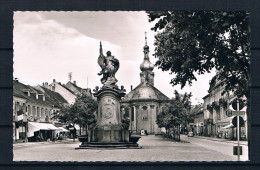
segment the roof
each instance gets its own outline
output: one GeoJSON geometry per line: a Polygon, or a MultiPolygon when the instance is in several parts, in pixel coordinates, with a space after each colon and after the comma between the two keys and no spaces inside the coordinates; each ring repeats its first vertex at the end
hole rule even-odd
{"type": "Polygon", "coordinates": [[[59,106],[59,104],[63,104],[66,103],[66,104],[68,103],[66,99],[65,99],[58,93],[50,90],[42,86],[40,86],[43,91],[45,92],[46,96],[46,100],[50,101],[52,103],[57,106],[59,106]]]}
{"type": "Polygon", "coordinates": [[[201,114],[203,114],[202,108],[203,110],[203,104],[197,104],[199,105],[195,105],[193,109],[192,108],[191,112],[196,115],[201,114]]]}
{"type": "Polygon", "coordinates": [[[29,101],[37,104],[52,105],[50,102],[45,100],[45,101],[38,99],[36,99],[36,96],[32,95],[33,93],[38,94],[42,94],[44,93],[39,90],[31,86],[27,85],[25,85],[21,83],[18,81],[14,80],[13,83],[13,96],[20,97],[28,100],[29,101]],[[29,91],[31,95],[29,96],[25,93],[28,91],[29,91]]]}
{"type": "Polygon", "coordinates": [[[64,85],[57,83],[58,84],[70,92],[75,95],[75,93],[67,87],[64,85]]]}
{"type": "Polygon", "coordinates": [[[65,86],[67,88],[72,91],[73,91],[74,94],[81,93],[82,89],[82,88],[79,87],[75,84],[69,81],[65,86]],[[75,90],[71,89],[70,85],[71,86],[75,88],[73,89],[77,89],[75,90]],[[77,92],[76,93],[76,91],[77,91],[77,92]]]}
{"type": "Polygon", "coordinates": [[[143,84],[139,84],[136,88],[129,92],[122,100],[123,102],[125,101],[138,100],[142,100],[146,99],[146,100],[150,99],[162,101],[165,100],[170,100],[170,98],[169,98],[161,92],[156,88],[150,84],[145,85],[143,84]]]}

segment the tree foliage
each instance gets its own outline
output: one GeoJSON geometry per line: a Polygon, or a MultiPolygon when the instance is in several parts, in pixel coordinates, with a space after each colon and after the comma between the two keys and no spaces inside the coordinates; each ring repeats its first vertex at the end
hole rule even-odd
{"type": "Polygon", "coordinates": [[[190,121],[192,119],[190,116],[191,103],[190,99],[192,95],[191,94],[191,93],[180,94],[179,92],[175,90],[174,95],[175,93],[175,96],[171,101],[168,107],[167,107],[160,112],[157,116],[156,122],[159,127],[164,127],[167,129],[178,125],[186,121],[190,121]]]}
{"type": "Polygon", "coordinates": [[[95,111],[96,113],[98,107],[97,102],[97,101],[90,96],[83,94],[79,96],[76,99],[74,104],[69,106],[63,106],[54,116],[54,118],[58,119],[59,121],[63,123],[67,123],[78,124],[78,125],[86,127],[91,128],[95,125],[96,121],[95,116],[95,111]]]}
{"type": "Polygon", "coordinates": [[[192,85],[192,81],[196,79],[196,73],[200,75],[211,71],[214,67],[219,73],[219,78],[225,83],[225,92],[232,90],[236,95],[249,97],[249,55],[250,57],[249,14],[246,12],[239,12],[235,11],[229,12],[203,11],[171,11],[157,12],[153,11],[151,12],[147,12],[149,18],[149,22],[156,22],[152,30],[157,31],[157,35],[155,37],[155,56],[158,60],[156,62],[156,66],[165,71],[176,74],[176,77],[173,78],[170,83],[174,85],[180,84],[182,88],[187,84],[192,85]]]}

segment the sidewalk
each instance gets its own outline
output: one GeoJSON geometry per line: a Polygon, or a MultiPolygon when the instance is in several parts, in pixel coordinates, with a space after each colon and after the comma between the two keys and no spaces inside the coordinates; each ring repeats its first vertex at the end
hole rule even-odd
{"type": "Polygon", "coordinates": [[[53,144],[57,143],[55,144],[59,143],[75,143],[79,142],[77,138],[76,137],[75,142],[73,142],[73,139],[68,139],[60,140],[52,141],[46,142],[48,141],[38,142],[33,142],[19,143],[21,142],[17,143],[13,143],[13,147],[29,146],[36,145],[53,144]]]}
{"type": "MultiPolygon", "coordinates": [[[[231,143],[237,144],[237,141],[235,140],[231,140],[220,138],[211,137],[201,136],[194,136],[194,138],[199,138],[209,140],[222,142],[231,143]]],[[[248,146],[248,141],[240,141],[240,143],[239,141],[240,145],[248,146]]]]}

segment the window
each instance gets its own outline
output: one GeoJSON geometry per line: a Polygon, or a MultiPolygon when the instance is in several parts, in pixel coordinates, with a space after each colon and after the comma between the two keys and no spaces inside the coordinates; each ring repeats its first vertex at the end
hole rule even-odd
{"type": "Polygon", "coordinates": [[[217,112],[217,118],[219,121],[220,117],[220,112],[221,111],[217,112]]]}
{"type": "Polygon", "coordinates": [[[134,107],[132,107],[131,112],[131,121],[134,121],[134,107]]]}
{"type": "Polygon", "coordinates": [[[37,107],[37,117],[40,117],[40,109],[41,108],[37,107]]]}
{"type": "Polygon", "coordinates": [[[44,117],[44,111],[42,107],[41,110],[41,117],[44,117]]]}
{"type": "Polygon", "coordinates": [[[19,111],[20,109],[20,103],[18,102],[16,102],[15,112],[19,111]]]}
{"type": "Polygon", "coordinates": [[[34,105],[32,108],[33,117],[34,116],[36,116],[36,109],[34,105]]]}
{"type": "Polygon", "coordinates": [[[28,105],[28,115],[31,115],[31,107],[32,106],[28,105]]]}
{"type": "Polygon", "coordinates": [[[141,116],[142,116],[142,120],[145,121],[149,120],[148,119],[148,113],[147,106],[143,106],[143,110],[141,116]]]}
{"type": "Polygon", "coordinates": [[[126,107],[125,110],[125,116],[128,117],[129,117],[129,107],[126,107]]]}
{"type": "Polygon", "coordinates": [[[154,109],[154,105],[150,105],[150,109],[154,109]]]}

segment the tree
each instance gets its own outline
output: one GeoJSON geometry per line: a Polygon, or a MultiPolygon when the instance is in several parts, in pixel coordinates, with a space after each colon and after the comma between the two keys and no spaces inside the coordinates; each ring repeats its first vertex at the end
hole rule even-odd
{"type": "Polygon", "coordinates": [[[166,131],[166,132],[169,136],[169,129],[172,128],[179,126],[181,123],[185,123],[191,119],[190,116],[191,103],[190,99],[192,95],[191,94],[191,93],[180,94],[176,89],[174,92],[175,96],[171,101],[168,107],[158,114],[157,117],[156,122],[159,127],[165,127],[166,131]]]}
{"type": "Polygon", "coordinates": [[[95,100],[90,96],[83,94],[77,97],[75,102],[71,107],[71,112],[78,116],[77,117],[74,122],[78,124],[82,127],[87,127],[87,130],[92,128],[95,124],[96,123],[95,114],[93,114],[97,111],[98,105],[96,100],[95,100]]]}
{"type": "Polygon", "coordinates": [[[58,119],[60,122],[65,123],[77,124],[81,126],[79,127],[86,127],[87,131],[88,130],[94,127],[96,122],[95,116],[95,112],[97,111],[98,106],[97,101],[90,96],[83,94],[78,96],[77,97],[74,104],[70,106],[65,106],[61,107],[60,111],[57,112],[54,116],[54,118],[58,119]]]}
{"type": "MultiPolygon", "coordinates": [[[[249,13],[245,11],[231,11],[227,12],[207,11],[165,11],[161,12],[148,12],[149,22],[156,22],[152,30],[159,31],[155,37],[155,57],[158,59],[155,65],[164,71],[176,74],[176,77],[173,78],[170,83],[174,85],[180,84],[182,88],[187,84],[192,85],[192,81],[196,79],[195,73],[200,75],[211,71],[214,67],[219,73],[218,78],[222,80],[222,84],[225,88],[224,93],[226,92],[233,91],[238,98],[242,97],[246,97],[247,103],[248,132],[250,135],[250,93],[249,89],[250,77],[250,69],[249,65],[250,59],[250,44],[249,13]]],[[[248,139],[248,144],[250,145],[249,137],[248,139]]]]}
{"type": "Polygon", "coordinates": [[[249,14],[246,12],[239,12],[235,11],[229,12],[201,11],[191,12],[193,11],[166,11],[162,12],[148,12],[149,22],[156,22],[152,30],[159,31],[155,37],[155,56],[158,60],[156,62],[156,66],[165,71],[176,74],[176,77],[173,78],[170,83],[174,85],[180,84],[182,88],[187,84],[192,85],[192,81],[196,79],[195,73],[200,74],[211,71],[214,67],[219,72],[220,78],[225,86],[225,92],[233,90],[238,97],[244,96],[249,100],[249,55],[250,57],[249,14]]]}

